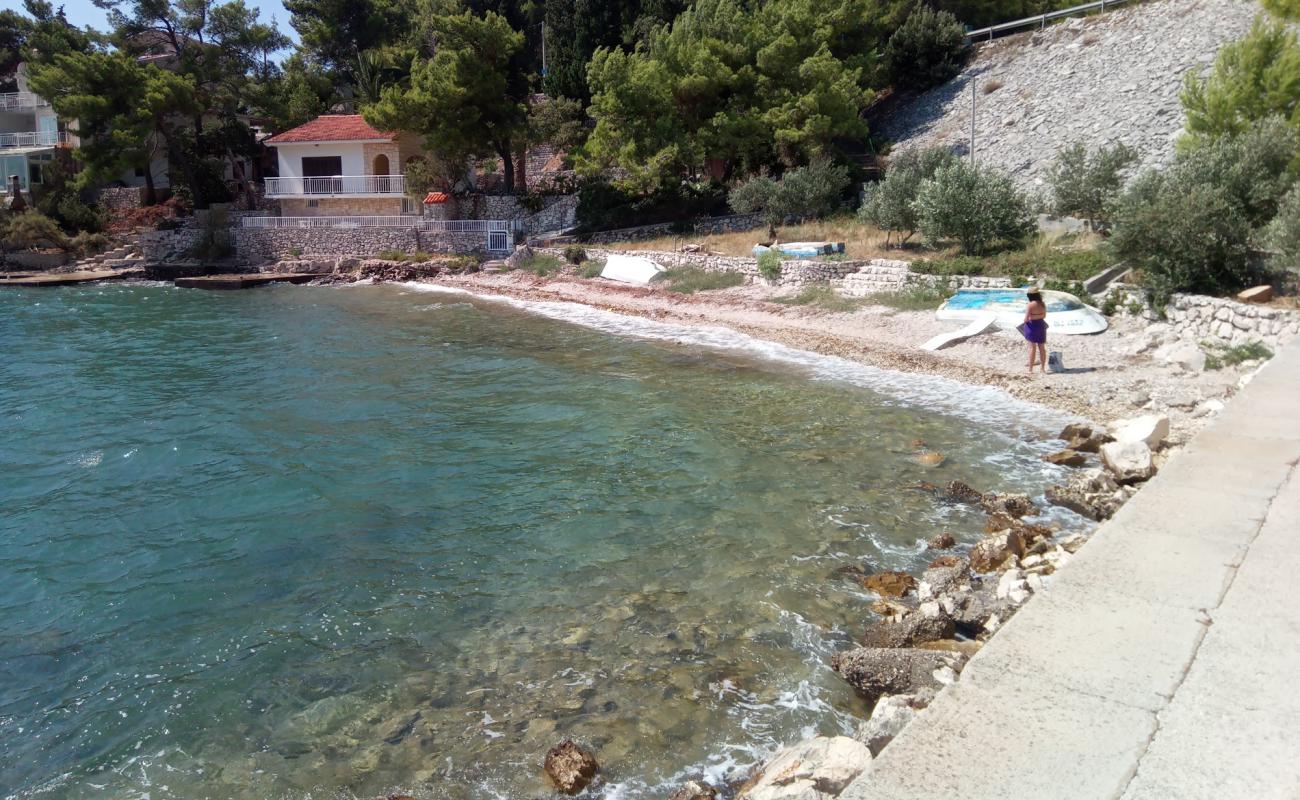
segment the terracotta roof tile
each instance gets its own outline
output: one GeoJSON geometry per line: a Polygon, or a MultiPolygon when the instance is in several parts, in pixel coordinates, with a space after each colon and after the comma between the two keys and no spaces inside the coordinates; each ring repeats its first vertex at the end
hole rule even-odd
{"type": "Polygon", "coordinates": [[[267,140],[266,144],[271,145],[293,143],[370,140],[390,141],[397,135],[392,132],[381,132],[366,123],[361,115],[325,115],[316,118],[302,125],[280,133],[267,140]]]}

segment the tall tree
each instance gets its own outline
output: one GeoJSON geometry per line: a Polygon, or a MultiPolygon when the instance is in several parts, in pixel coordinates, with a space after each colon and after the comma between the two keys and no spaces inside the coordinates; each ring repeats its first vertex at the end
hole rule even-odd
{"type": "Polygon", "coordinates": [[[432,55],[414,63],[409,86],[392,86],[385,89],[379,102],[362,109],[367,121],[381,129],[402,130],[422,135],[450,161],[464,163],[468,158],[495,154],[503,162],[506,191],[514,191],[516,148],[524,141],[527,129],[527,99],[518,95],[520,83],[513,65],[525,38],[510,26],[505,18],[491,11],[482,16],[466,11],[458,14],[438,14],[430,20],[430,35],[436,44],[432,55]]]}
{"type": "Polygon", "coordinates": [[[1187,117],[1185,146],[1194,147],[1221,136],[1242,134],[1257,121],[1273,116],[1281,116],[1300,132],[1300,40],[1295,32],[1283,23],[1258,17],[1246,36],[1223,47],[1216,58],[1213,70],[1203,81],[1190,72],[1186,76],[1181,98],[1187,117]]]}
{"type": "Polygon", "coordinates": [[[725,159],[734,171],[747,174],[765,166],[796,166],[833,153],[836,139],[864,137],[867,129],[859,114],[881,79],[875,51],[886,35],[895,9],[870,0],[772,0],[757,6],[737,0],[698,0],[671,24],[653,34],[648,48],[629,53],[616,49],[601,49],[593,56],[587,76],[592,90],[591,112],[597,123],[586,149],[583,165],[590,171],[613,167],[625,172],[624,186],[648,191],[673,178],[700,172],[706,160],[725,159]]]}
{"type": "Polygon", "coordinates": [[[356,77],[356,68],[360,54],[402,42],[411,43],[416,33],[415,21],[420,18],[414,0],[285,0],[284,5],[291,15],[290,22],[301,38],[301,50],[328,70],[337,73],[342,81],[352,84],[356,77]]]}

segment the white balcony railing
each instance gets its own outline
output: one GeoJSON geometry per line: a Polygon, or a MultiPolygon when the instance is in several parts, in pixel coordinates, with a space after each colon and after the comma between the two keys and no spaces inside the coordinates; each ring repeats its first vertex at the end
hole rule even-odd
{"type": "Polygon", "coordinates": [[[32,92],[10,92],[8,93],[0,93],[0,111],[7,111],[48,107],[50,103],[32,92]]]}
{"type": "Polygon", "coordinates": [[[62,145],[68,144],[71,140],[68,133],[60,131],[31,131],[33,132],[0,133],[0,149],[39,147],[62,145]]]}
{"type": "Polygon", "coordinates": [[[381,195],[402,196],[405,192],[405,179],[403,175],[366,175],[362,176],[302,177],[266,178],[266,196],[271,198],[364,195],[381,195]]]}

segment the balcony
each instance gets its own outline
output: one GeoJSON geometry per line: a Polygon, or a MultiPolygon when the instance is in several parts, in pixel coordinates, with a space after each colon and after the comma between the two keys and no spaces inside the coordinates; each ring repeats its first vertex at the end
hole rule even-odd
{"type": "Polygon", "coordinates": [[[50,103],[32,92],[11,92],[9,93],[0,93],[0,111],[11,111],[49,107],[50,103]]]}
{"type": "Polygon", "coordinates": [[[50,147],[70,144],[72,140],[68,133],[60,131],[31,131],[27,132],[0,133],[0,150],[6,149],[23,148],[50,147]]]}
{"type": "Polygon", "coordinates": [[[267,178],[265,182],[267,198],[366,197],[402,197],[405,193],[405,179],[403,175],[364,175],[360,176],[302,177],[267,178]]]}

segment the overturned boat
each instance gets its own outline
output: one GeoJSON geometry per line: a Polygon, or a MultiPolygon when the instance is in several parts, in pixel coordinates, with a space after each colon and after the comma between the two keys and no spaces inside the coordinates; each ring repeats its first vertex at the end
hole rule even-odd
{"type": "MultiPolygon", "coordinates": [[[[989,289],[969,288],[960,290],[943,304],[936,313],[937,319],[973,323],[993,315],[996,328],[1013,329],[1024,321],[1028,301],[1026,289],[989,289]]],[[[1104,332],[1109,324],[1099,310],[1085,304],[1076,296],[1060,291],[1040,290],[1048,313],[1046,319],[1050,334],[1090,334],[1104,332]]]]}
{"type": "Polygon", "coordinates": [[[841,254],[845,253],[845,246],[843,242],[792,242],[788,243],[777,243],[770,246],[762,245],[756,245],[753,249],[753,255],[757,257],[770,250],[774,250],[785,256],[802,259],[841,254]]]}

